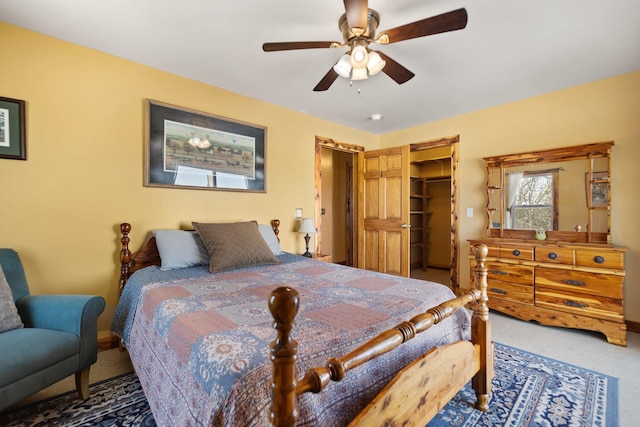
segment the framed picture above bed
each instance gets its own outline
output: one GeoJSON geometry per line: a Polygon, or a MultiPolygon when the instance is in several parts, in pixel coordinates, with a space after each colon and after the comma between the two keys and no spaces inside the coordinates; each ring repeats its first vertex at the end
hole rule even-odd
{"type": "Polygon", "coordinates": [[[146,99],[145,171],[144,186],[256,192],[266,192],[265,177],[266,127],[259,126],[146,99]]]}
{"type": "Polygon", "coordinates": [[[0,97],[0,158],[20,160],[26,160],[26,138],[25,134],[26,130],[25,121],[25,101],[22,100],[0,97]]]}

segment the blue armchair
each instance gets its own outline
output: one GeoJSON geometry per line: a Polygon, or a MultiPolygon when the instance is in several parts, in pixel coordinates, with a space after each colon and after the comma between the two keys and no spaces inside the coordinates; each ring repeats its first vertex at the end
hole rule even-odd
{"type": "Polygon", "coordinates": [[[0,333],[0,410],[70,375],[75,373],[76,388],[81,398],[85,401],[89,396],[89,376],[90,366],[97,361],[97,319],[104,309],[105,301],[101,296],[79,295],[30,295],[25,273],[18,253],[11,249],[0,249],[0,264],[10,288],[24,328],[13,329],[0,333]]]}

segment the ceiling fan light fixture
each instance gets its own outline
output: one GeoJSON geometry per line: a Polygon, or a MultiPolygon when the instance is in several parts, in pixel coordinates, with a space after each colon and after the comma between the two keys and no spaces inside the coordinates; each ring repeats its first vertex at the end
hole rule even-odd
{"type": "Polygon", "coordinates": [[[359,44],[352,48],[350,61],[353,68],[366,68],[368,61],[369,54],[368,53],[365,44],[359,44]]]}
{"type": "Polygon", "coordinates": [[[334,71],[340,76],[344,78],[349,78],[352,69],[350,56],[348,54],[344,54],[339,60],[333,67],[334,71]]]}
{"type": "Polygon", "coordinates": [[[355,68],[355,66],[352,70],[351,80],[363,80],[368,78],[367,71],[366,67],[362,68],[355,68]]]}
{"type": "Polygon", "coordinates": [[[367,64],[367,68],[370,76],[376,75],[378,73],[385,67],[386,63],[377,52],[369,52],[369,59],[367,64]]]}

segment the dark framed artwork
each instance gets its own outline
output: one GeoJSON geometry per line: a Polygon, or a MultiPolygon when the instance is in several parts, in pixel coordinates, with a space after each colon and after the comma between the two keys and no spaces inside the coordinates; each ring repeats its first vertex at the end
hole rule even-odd
{"type": "Polygon", "coordinates": [[[0,158],[22,160],[26,160],[26,137],[25,114],[25,101],[15,99],[0,97],[0,158]]]}
{"type": "Polygon", "coordinates": [[[598,208],[607,207],[609,202],[608,195],[609,190],[608,173],[607,171],[592,172],[592,180],[589,179],[589,172],[585,173],[585,187],[587,190],[587,208],[598,208]]]}
{"type": "Polygon", "coordinates": [[[265,175],[266,127],[259,126],[146,99],[145,174],[144,186],[256,192],[266,192],[265,175]]]}

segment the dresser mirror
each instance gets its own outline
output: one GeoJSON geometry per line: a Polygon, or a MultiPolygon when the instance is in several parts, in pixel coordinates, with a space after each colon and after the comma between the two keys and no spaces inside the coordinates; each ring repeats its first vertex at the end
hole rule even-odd
{"type": "Polygon", "coordinates": [[[613,142],[599,143],[484,158],[487,171],[487,207],[487,237],[552,240],[587,243],[610,243],[610,153],[613,142]]]}

